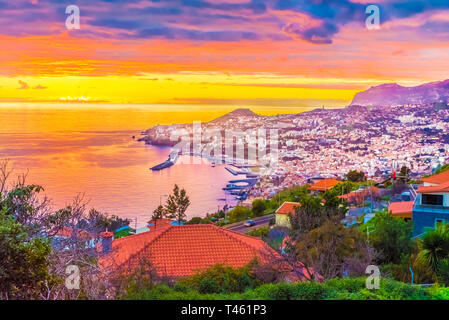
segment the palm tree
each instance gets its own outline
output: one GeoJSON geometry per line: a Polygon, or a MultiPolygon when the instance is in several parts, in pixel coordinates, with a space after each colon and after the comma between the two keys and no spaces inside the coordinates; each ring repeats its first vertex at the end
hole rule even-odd
{"type": "Polygon", "coordinates": [[[430,269],[435,273],[438,273],[441,263],[444,259],[449,257],[449,224],[445,223],[439,225],[434,229],[427,232],[422,239],[421,244],[422,249],[420,253],[420,259],[427,264],[430,269]]]}

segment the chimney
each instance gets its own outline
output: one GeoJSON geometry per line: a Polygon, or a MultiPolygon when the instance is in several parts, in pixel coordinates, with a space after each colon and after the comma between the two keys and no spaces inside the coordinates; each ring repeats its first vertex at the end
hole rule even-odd
{"type": "Polygon", "coordinates": [[[100,233],[102,250],[102,254],[106,254],[112,251],[112,247],[113,233],[106,230],[105,232],[100,233]]]}

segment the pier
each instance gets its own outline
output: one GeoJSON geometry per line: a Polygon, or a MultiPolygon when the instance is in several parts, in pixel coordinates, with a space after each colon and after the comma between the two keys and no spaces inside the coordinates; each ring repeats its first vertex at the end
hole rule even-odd
{"type": "Polygon", "coordinates": [[[235,176],[241,174],[248,174],[248,172],[246,171],[237,171],[229,167],[225,167],[225,169],[235,176]]]}
{"type": "Polygon", "coordinates": [[[245,189],[251,187],[252,187],[257,183],[258,179],[239,179],[235,180],[231,180],[227,186],[223,188],[222,189],[226,191],[234,190],[245,189]],[[237,185],[237,183],[244,183],[247,185],[237,185]]]}
{"type": "Polygon", "coordinates": [[[175,164],[179,156],[178,152],[172,151],[166,161],[162,163],[152,167],[151,168],[152,171],[159,171],[170,167],[175,164]]]}

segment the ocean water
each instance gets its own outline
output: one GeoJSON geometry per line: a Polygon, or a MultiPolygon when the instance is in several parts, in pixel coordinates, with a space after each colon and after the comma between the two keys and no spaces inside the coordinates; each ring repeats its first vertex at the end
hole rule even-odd
{"type": "Polygon", "coordinates": [[[148,168],[167,159],[170,149],[151,146],[136,141],[141,131],[156,124],[185,123],[196,121],[209,121],[229,111],[217,108],[205,110],[185,107],[136,106],[110,105],[94,106],[90,105],[0,104],[0,159],[8,159],[14,170],[14,175],[28,172],[27,182],[44,186],[45,195],[51,199],[53,208],[58,209],[70,204],[76,195],[81,193],[88,202],[88,207],[130,219],[140,227],[150,219],[153,210],[166,199],[165,195],[170,193],[175,183],[186,190],[192,202],[187,212],[188,217],[203,216],[210,212],[214,212],[225,204],[232,205],[236,201],[221,190],[233,176],[219,164],[214,168],[203,158],[198,165],[188,159],[183,159],[170,168],[154,173],[148,168]]]}

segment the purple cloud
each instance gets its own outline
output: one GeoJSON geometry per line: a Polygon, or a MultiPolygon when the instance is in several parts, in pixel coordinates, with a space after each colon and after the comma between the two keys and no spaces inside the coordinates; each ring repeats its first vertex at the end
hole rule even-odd
{"type": "MultiPolygon", "coordinates": [[[[214,0],[154,0],[150,1],[136,0],[127,1],[121,0],[105,0],[99,1],[79,0],[75,2],[81,9],[81,30],[69,33],[74,36],[124,39],[133,38],[158,38],[203,41],[277,40],[284,40],[288,37],[294,38],[298,37],[309,42],[319,44],[331,44],[333,38],[343,26],[351,22],[359,22],[362,28],[366,18],[365,9],[367,5],[346,0],[244,0],[231,2],[214,0]],[[320,22],[319,26],[302,24],[292,18],[276,13],[280,11],[302,13],[320,22]]],[[[13,1],[0,1],[0,34],[19,36],[55,34],[65,32],[66,6],[73,4],[73,0],[41,0],[33,2],[23,0],[13,1]]],[[[449,8],[449,0],[412,0],[406,2],[399,0],[381,2],[381,23],[397,19],[409,17],[424,12],[449,8]]],[[[421,26],[445,35],[444,24],[421,26]]]]}

